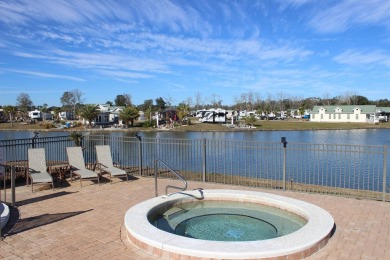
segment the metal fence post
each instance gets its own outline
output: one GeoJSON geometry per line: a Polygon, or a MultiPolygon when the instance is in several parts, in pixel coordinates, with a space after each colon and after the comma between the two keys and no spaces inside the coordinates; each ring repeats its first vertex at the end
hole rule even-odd
{"type": "Polygon", "coordinates": [[[281,137],[281,142],[283,145],[284,158],[283,159],[283,191],[287,190],[286,189],[286,150],[287,144],[286,137],[281,137]]]}
{"type": "Polygon", "coordinates": [[[35,148],[35,139],[38,138],[39,133],[38,132],[34,132],[34,137],[32,137],[32,148],[35,148]]]}
{"type": "Polygon", "coordinates": [[[15,204],[15,182],[16,174],[16,170],[14,166],[12,166],[11,169],[11,202],[13,207],[15,204]]]}
{"type": "Polygon", "coordinates": [[[155,187],[155,196],[158,197],[158,189],[157,184],[158,186],[157,179],[157,160],[155,160],[154,163],[154,171],[155,187]]]}
{"type": "Polygon", "coordinates": [[[142,140],[141,136],[138,135],[138,133],[135,133],[135,136],[138,138],[139,142],[139,168],[140,176],[144,175],[143,174],[143,164],[142,147],[142,140]]]}
{"type": "Polygon", "coordinates": [[[203,141],[203,163],[202,168],[203,166],[202,171],[202,181],[205,182],[206,182],[206,155],[207,157],[206,150],[206,138],[204,138],[203,141]]]}
{"type": "Polygon", "coordinates": [[[5,202],[7,201],[6,196],[7,198],[6,188],[6,184],[7,174],[5,170],[3,177],[3,184],[4,196],[3,201],[5,202]]]}
{"type": "Polygon", "coordinates": [[[383,179],[382,196],[382,201],[386,201],[386,190],[387,182],[386,184],[387,174],[387,149],[388,149],[386,145],[384,145],[383,160],[383,179]]]}

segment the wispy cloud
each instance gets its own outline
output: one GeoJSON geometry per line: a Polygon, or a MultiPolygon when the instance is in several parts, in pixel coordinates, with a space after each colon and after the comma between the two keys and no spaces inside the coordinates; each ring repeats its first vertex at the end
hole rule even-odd
{"type": "Polygon", "coordinates": [[[336,33],[343,32],[348,29],[357,26],[362,26],[381,25],[389,27],[390,23],[390,2],[381,0],[368,0],[362,1],[344,0],[338,2],[336,5],[324,8],[318,11],[310,21],[310,25],[319,32],[324,33],[336,33]]]}
{"type": "Polygon", "coordinates": [[[291,93],[325,92],[320,88],[329,88],[328,92],[337,92],[350,86],[362,85],[359,73],[364,70],[365,74],[375,79],[388,74],[390,55],[386,49],[386,29],[390,27],[390,2],[381,0],[354,1],[350,0],[330,1],[301,0],[248,1],[202,0],[192,1],[170,0],[111,0],[55,0],[22,0],[0,1],[0,36],[1,76],[12,86],[20,76],[39,88],[40,81],[35,79],[58,79],[71,89],[77,87],[89,89],[89,86],[107,84],[119,90],[124,86],[136,89],[146,88],[157,95],[163,95],[166,90],[156,87],[163,85],[179,96],[184,95],[198,88],[204,88],[207,94],[210,88],[230,96],[243,90],[276,91],[287,91],[291,93]],[[358,37],[373,36],[372,41],[360,42],[358,37]]]}
{"type": "Polygon", "coordinates": [[[48,78],[63,79],[75,81],[85,81],[84,79],[76,77],[63,75],[53,74],[40,72],[23,70],[5,69],[4,71],[10,72],[27,75],[33,76],[41,78],[48,78]]]}
{"type": "Polygon", "coordinates": [[[59,93],[63,93],[63,90],[56,89],[46,90],[47,89],[36,90],[26,89],[14,88],[11,90],[4,89],[0,88],[0,93],[3,94],[11,94],[30,93],[38,94],[59,93]]]}
{"type": "Polygon", "coordinates": [[[124,78],[130,78],[134,79],[134,78],[138,79],[142,78],[144,78],[142,79],[154,77],[151,75],[141,73],[137,73],[126,71],[121,71],[103,70],[99,70],[100,73],[104,75],[107,75],[115,77],[124,78]]]}
{"type": "Polygon", "coordinates": [[[335,61],[339,63],[354,66],[364,66],[371,65],[375,66],[379,65],[383,66],[390,67],[390,55],[385,53],[381,51],[365,52],[357,50],[347,50],[342,53],[334,58],[335,61]]]}

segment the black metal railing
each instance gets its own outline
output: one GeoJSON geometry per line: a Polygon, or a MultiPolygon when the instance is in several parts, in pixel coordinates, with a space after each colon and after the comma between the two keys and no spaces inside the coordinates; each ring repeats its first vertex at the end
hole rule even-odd
{"type": "MultiPolygon", "coordinates": [[[[86,163],[93,165],[96,161],[96,145],[110,145],[113,161],[123,169],[130,173],[143,176],[154,176],[154,164],[157,159],[163,161],[175,171],[179,171],[184,178],[188,180],[247,186],[253,187],[322,193],[390,201],[390,178],[387,173],[390,161],[389,156],[388,146],[295,143],[289,142],[285,139],[275,142],[267,142],[203,139],[155,138],[143,138],[135,136],[103,135],[87,134],[82,139],[83,154],[86,163]]],[[[68,136],[50,137],[0,141],[0,149],[3,155],[3,164],[7,166],[15,166],[16,175],[26,173],[22,171],[27,168],[27,148],[45,148],[48,166],[52,162],[67,162],[66,147],[75,146],[75,142],[68,136]]],[[[158,177],[169,178],[176,178],[162,167],[157,170],[158,177]]]]}

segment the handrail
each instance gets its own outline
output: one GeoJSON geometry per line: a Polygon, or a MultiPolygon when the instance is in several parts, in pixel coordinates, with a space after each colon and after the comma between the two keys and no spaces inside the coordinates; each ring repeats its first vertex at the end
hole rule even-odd
{"type": "MultiPolygon", "coordinates": [[[[11,189],[11,205],[14,206],[15,204],[15,181],[16,175],[15,166],[11,166],[3,164],[0,164],[0,166],[5,168],[6,169],[10,169],[10,173],[11,189]]],[[[4,181],[3,185],[4,193],[4,197],[2,200],[1,196],[1,192],[0,195],[0,201],[2,201],[6,202],[7,200],[7,194],[6,189],[7,191],[6,184],[7,174],[5,170],[3,177],[3,181],[4,181]]],[[[0,193],[1,191],[1,183],[0,185],[0,193]]]]}
{"type": "Polygon", "coordinates": [[[167,196],[168,194],[168,188],[172,188],[184,191],[185,190],[187,189],[188,184],[184,177],[169,167],[166,163],[159,159],[156,159],[154,163],[154,169],[155,187],[155,193],[156,197],[158,197],[157,180],[157,163],[160,162],[166,167],[182,181],[183,181],[185,185],[183,188],[170,185],[167,185],[165,188],[165,192],[167,196]]]}

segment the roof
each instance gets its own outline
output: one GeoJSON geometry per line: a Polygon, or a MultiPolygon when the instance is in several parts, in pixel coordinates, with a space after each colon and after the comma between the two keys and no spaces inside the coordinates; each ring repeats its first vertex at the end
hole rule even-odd
{"type": "Polygon", "coordinates": [[[98,104],[96,105],[100,112],[103,113],[118,113],[119,111],[124,109],[126,107],[122,106],[112,106],[108,104],[98,104]]]}
{"type": "Polygon", "coordinates": [[[377,112],[385,112],[390,113],[390,107],[377,107],[377,112]]]}
{"type": "Polygon", "coordinates": [[[377,111],[375,105],[337,105],[333,106],[314,106],[312,111],[314,112],[318,112],[321,108],[324,108],[326,113],[335,113],[336,110],[341,109],[341,112],[346,113],[353,113],[353,112],[356,108],[361,109],[361,112],[364,113],[374,113],[377,111]]]}

